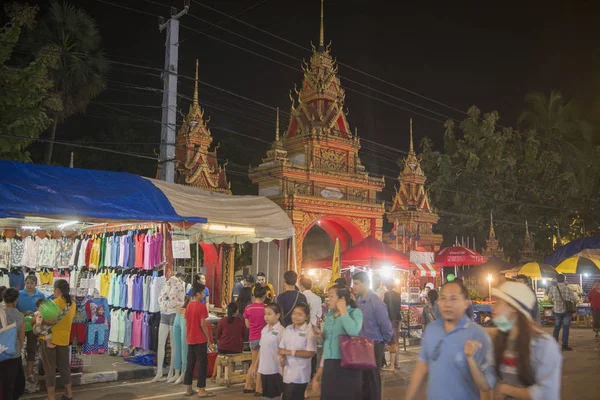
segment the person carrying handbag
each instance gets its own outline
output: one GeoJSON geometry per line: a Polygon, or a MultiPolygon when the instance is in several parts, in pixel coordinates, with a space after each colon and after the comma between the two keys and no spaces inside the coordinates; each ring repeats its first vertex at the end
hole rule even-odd
{"type": "Polygon", "coordinates": [[[25,379],[21,357],[21,349],[24,343],[25,337],[25,325],[24,316],[16,309],[16,304],[20,293],[16,289],[10,288],[3,293],[3,300],[6,308],[0,308],[0,399],[5,400],[10,400],[17,399],[24,393],[25,385],[25,379]]]}
{"type": "Polygon", "coordinates": [[[561,326],[563,330],[562,339],[562,351],[569,351],[574,350],[568,345],[570,328],[573,313],[575,313],[575,296],[565,282],[565,275],[558,275],[556,285],[551,287],[548,293],[548,299],[553,302],[553,307],[555,323],[554,326],[553,336],[558,343],[559,337],[561,326]]]}
{"type": "Polygon", "coordinates": [[[320,366],[312,381],[312,388],[314,392],[320,392],[320,400],[342,399],[349,400],[362,400],[362,371],[357,369],[342,368],[342,354],[340,344],[340,338],[346,336],[357,337],[362,329],[363,316],[346,285],[335,285],[327,291],[327,303],[328,311],[321,331],[317,326],[313,328],[316,336],[323,342],[323,353],[320,366]],[[322,376],[321,384],[319,389],[319,380],[322,376]]]}

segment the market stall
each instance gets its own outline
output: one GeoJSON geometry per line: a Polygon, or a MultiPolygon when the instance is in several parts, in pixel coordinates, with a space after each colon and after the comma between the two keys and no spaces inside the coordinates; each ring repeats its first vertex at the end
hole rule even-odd
{"type": "MultiPolygon", "coordinates": [[[[170,328],[162,322],[161,314],[174,314],[184,303],[190,278],[174,273],[173,266],[177,250],[174,243],[181,238],[189,244],[189,239],[215,244],[291,238],[294,234],[291,222],[285,213],[268,199],[255,196],[218,196],[196,189],[143,178],[132,174],[46,166],[0,161],[0,284],[22,290],[26,276],[36,275],[41,293],[51,296],[53,282],[60,278],[69,281],[77,309],[72,331],[74,365],[80,369],[90,365],[89,355],[109,353],[125,356],[158,352],[158,365],[162,364],[170,328]],[[161,302],[161,298],[176,299],[175,303],[161,302]]],[[[227,271],[221,274],[222,265],[215,265],[213,282],[220,275],[233,278],[233,262],[227,262],[227,271]]],[[[234,255],[230,248],[227,255],[234,255]]]]}

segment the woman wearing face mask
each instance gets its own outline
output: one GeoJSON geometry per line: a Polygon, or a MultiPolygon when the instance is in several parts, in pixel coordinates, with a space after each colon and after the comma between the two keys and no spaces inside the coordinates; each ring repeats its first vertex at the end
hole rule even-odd
{"type": "Polygon", "coordinates": [[[475,361],[474,357],[482,345],[475,341],[467,341],[464,349],[473,378],[482,392],[493,389],[500,399],[528,399],[559,400],[560,394],[562,356],[556,341],[537,326],[531,317],[532,309],[536,303],[535,295],[526,285],[516,282],[507,282],[492,291],[492,298],[496,301],[492,308],[493,322],[499,330],[494,338],[494,353],[489,361],[494,363],[496,376],[488,380],[497,383],[494,388],[490,388],[488,381],[475,361]]]}

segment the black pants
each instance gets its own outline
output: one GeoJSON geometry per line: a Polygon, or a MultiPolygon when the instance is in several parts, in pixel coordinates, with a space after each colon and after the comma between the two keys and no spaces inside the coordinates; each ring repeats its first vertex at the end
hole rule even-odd
{"type": "Polygon", "coordinates": [[[284,386],[283,400],[304,400],[305,396],[306,389],[309,383],[303,384],[286,383],[284,386]]]}
{"type": "Polygon", "coordinates": [[[24,393],[25,385],[25,379],[21,357],[5,360],[0,363],[0,400],[16,400],[24,393]]]}
{"type": "Polygon", "coordinates": [[[312,357],[311,362],[311,379],[313,378],[317,371],[318,367],[318,355],[316,354],[312,357]]]}
{"type": "Polygon", "coordinates": [[[363,383],[363,399],[368,400],[380,400],[382,392],[380,371],[384,356],[384,349],[385,345],[382,343],[375,343],[374,346],[376,368],[362,371],[363,383]]]}
{"type": "Polygon", "coordinates": [[[188,345],[187,368],[185,373],[184,384],[187,385],[191,385],[193,380],[193,375],[196,364],[199,363],[198,371],[197,384],[198,388],[206,388],[206,380],[208,363],[207,350],[207,343],[203,343],[199,344],[188,345]]]}

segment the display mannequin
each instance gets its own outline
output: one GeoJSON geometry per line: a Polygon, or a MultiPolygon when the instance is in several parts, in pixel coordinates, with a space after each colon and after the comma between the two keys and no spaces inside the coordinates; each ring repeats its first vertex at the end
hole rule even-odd
{"type": "Polygon", "coordinates": [[[174,354],[173,363],[175,371],[173,377],[167,380],[168,383],[173,383],[178,384],[183,383],[184,378],[187,365],[187,356],[188,348],[186,336],[187,334],[185,314],[185,307],[176,313],[173,331],[172,341],[173,343],[172,350],[174,354]]]}
{"type": "Polygon", "coordinates": [[[185,300],[185,286],[183,280],[177,276],[172,276],[165,284],[160,292],[158,301],[161,314],[161,319],[159,329],[157,364],[157,372],[155,377],[151,382],[157,382],[166,380],[171,381],[175,375],[174,364],[174,360],[175,354],[173,346],[174,340],[173,329],[176,313],[183,307],[185,300]],[[170,335],[171,339],[171,358],[169,368],[169,372],[166,378],[163,378],[163,370],[166,342],[170,335]]]}

